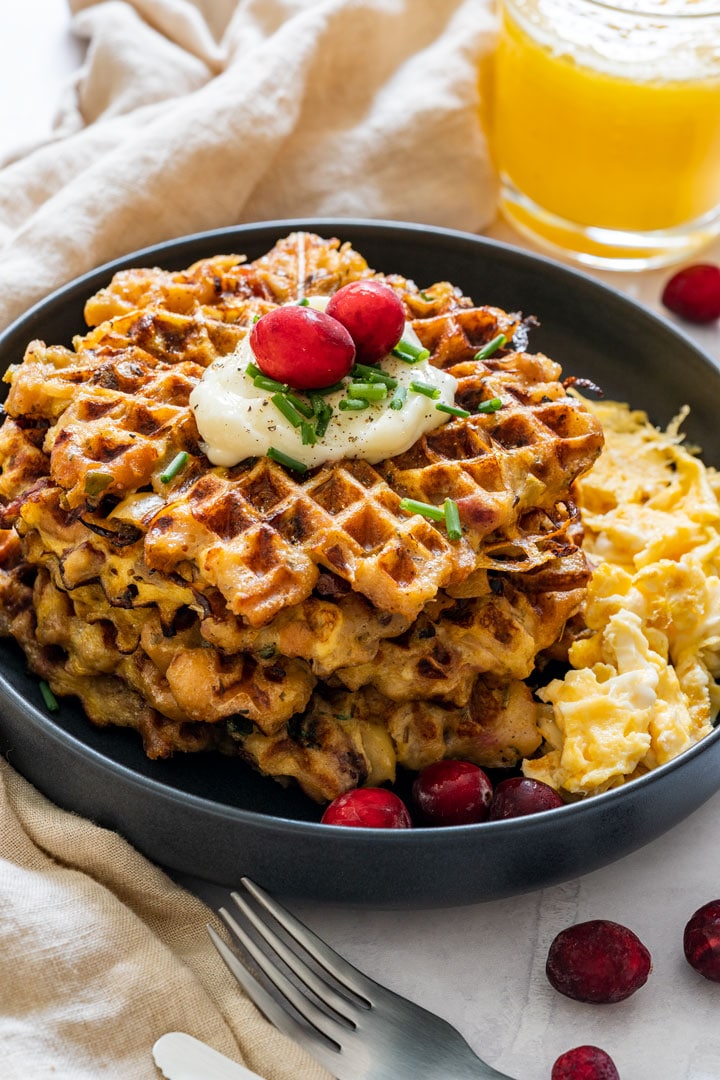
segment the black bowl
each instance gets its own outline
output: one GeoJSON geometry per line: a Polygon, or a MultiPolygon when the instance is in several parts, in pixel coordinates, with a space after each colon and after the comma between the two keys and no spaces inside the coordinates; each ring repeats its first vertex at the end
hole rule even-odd
{"type": "MultiPolygon", "coordinates": [[[[382,907],[425,907],[469,903],[523,892],[581,875],[634,851],[683,819],[720,788],[720,729],[672,762],[623,787],[576,804],[521,819],[441,829],[386,830],[347,829],[319,825],[319,809],[297,791],[261,777],[236,762],[213,755],[179,755],[170,761],[148,762],[134,731],[94,728],[70,701],[52,716],[44,710],[37,683],[14,643],[0,643],[0,748],[12,764],[52,800],[124,835],[144,854],[168,868],[231,887],[245,873],[276,893],[382,907]]],[[[152,265],[176,270],[210,254],[238,252],[256,258],[295,227],[350,241],[375,268],[412,277],[421,288],[443,279],[452,281],[474,300],[537,316],[542,324],[532,332],[530,348],[545,352],[561,363],[565,374],[592,379],[610,396],[647,410],[655,423],[665,425],[684,403],[691,407],[687,436],[702,447],[707,463],[720,463],[720,372],[692,343],[659,317],[583,274],[537,256],[471,235],[417,225],[365,221],[307,220],[248,225],[191,236],[131,254],[78,279],[33,308],[0,338],[0,368],[21,359],[27,342],[36,337],[51,343],[66,343],[83,328],[83,302],[122,267],[152,265]]]]}

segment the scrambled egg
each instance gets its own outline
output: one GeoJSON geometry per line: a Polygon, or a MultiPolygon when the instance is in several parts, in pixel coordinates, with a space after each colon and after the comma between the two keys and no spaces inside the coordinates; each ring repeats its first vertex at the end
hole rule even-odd
{"type": "Polygon", "coordinates": [[[614,402],[587,403],[603,425],[607,446],[589,474],[578,483],[578,496],[585,532],[584,547],[594,568],[589,585],[585,616],[588,630],[569,648],[570,671],[538,691],[544,714],[540,725],[544,738],[543,755],[523,762],[524,775],[542,780],[571,797],[602,792],[671,759],[709,733],[720,705],[720,477],[684,445],[679,429],[687,409],[663,432],[654,428],[643,413],[614,402]]]}

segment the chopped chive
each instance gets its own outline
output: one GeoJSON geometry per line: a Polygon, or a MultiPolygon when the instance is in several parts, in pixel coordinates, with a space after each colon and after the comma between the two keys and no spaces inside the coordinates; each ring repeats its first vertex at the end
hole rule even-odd
{"type": "Polygon", "coordinates": [[[419,295],[422,300],[426,302],[429,302],[435,299],[432,295],[424,291],[420,291],[419,295]]]}
{"type": "Polygon", "coordinates": [[[258,388],[273,392],[285,393],[288,389],[287,385],[279,382],[269,377],[259,374],[253,378],[253,385],[258,388]]]}
{"type": "Polygon", "coordinates": [[[309,467],[302,462],[272,447],[267,450],[266,456],[277,463],[282,465],[297,472],[304,473],[309,467]]]}
{"type": "Polygon", "coordinates": [[[321,414],[316,423],[315,429],[316,433],[316,438],[321,439],[325,434],[332,416],[332,409],[328,409],[325,413],[321,414]]]}
{"type": "Polygon", "coordinates": [[[86,495],[93,496],[98,495],[113,483],[113,475],[105,470],[89,470],[85,476],[84,491],[86,495]]]}
{"type": "Polygon", "coordinates": [[[455,416],[463,418],[469,417],[471,415],[469,411],[459,407],[450,405],[440,402],[435,405],[436,410],[455,416]]]}
{"type": "Polygon", "coordinates": [[[410,383],[410,389],[427,397],[434,399],[439,398],[441,393],[439,388],[431,384],[420,381],[414,381],[410,383]]]}
{"type": "Polygon", "coordinates": [[[261,316],[257,314],[253,316],[252,323],[254,324],[258,322],[261,316]]]}
{"type": "Polygon", "coordinates": [[[346,384],[342,381],[339,381],[329,386],[315,389],[314,389],[312,394],[317,394],[322,396],[326,396],[344,389],[346,384]]]}
{"type": "Polygon", "coordinates": [[[340,410],[345,411],[360,411],[369,408],[370,403],[369,400],[362,398],[343,398],[339,403],[340,410]]]}
{"type": "Polygon", "coordinates": [[[302,306],[304,307],[309,306],[309,301],[307,297],[302,297],[298,302],[298,306],[302,306]]]}
{"type": "Polygon", "coordinates": [[[189,459],[189,454],[185,451],[181,451],[173,458],[169,465],[160,476],[160,479],[163,484],[169,484],[185,467],[189,459]]]}
{"type": "Polygon", "coordinates": [[[312,404],[316,422],[315,428],[316,438],[322,438],[325,434],[333,412],[332,407],[327,404],[320,395],[313,392],[309,395],[312,404]]]}
{"type": "Polygon", "coordinates": [[[46,707],[51,713],[59,710],[59,704],[55,696],[47,683],[43,680],[39,682],[39,688],[46,707]]]}
{"type": "Polygon", "coordinates": [[[312,418],[315,413],[311,404],[292,393],[286,393],[285,396],[288,401],[293,405],[295,409],[308,419],[312,418]]]}
{"type": "Polygon", "coordinates": [[[495,412],[502,408],[502,399],[496,397],[480,403],[477,407],[477,413],[481,413],[486,414],[495,412]]]}
{"type": "Polygon", "coordinates": [[[495,337],[484,345],[475,355],[474,360],[483,360],[494,354],[497,350],[505,345],[507,341],[507,336],[501,333],[495,337]]]}
{"type": "Polygon", "coordinates": [[[316,441],[316,430],[314,425],[304,420],[301,425],[301,440],[303,445],[315,445],[316,441]]]}
{"type": "Polygon", "coordinates": [[[298,412],[290,401],[282,393],[277,393],[272,396],[270,400],[278,410],[295,428],[299,428],[303,422],[303,416],[298,412]]]}
{"type": "Polygon", "coordinates": [[[454,500],[446,498],[444,504],[444,512],[445,522],[448,538],[452,540],[458,540],[462,538],[462,530],[460,522],[458,507],[454,500]]]}
{"type": "Polygon", "coordinates": [[[401,410],[407,399],[407,388],[404,386],[399,386],[395,391],[390,403],[390,408],[394,410],[401,410]]]}
{"type": "Polygon", "coordinates": [[[359,363],[355,363],[350,373],[352,377],[359,377],[364,381],[375,383],[379,382],[384,383],[389,389],[393,389],[399,384],[397,379],[374,367],[359,363]]]}
{"type": "Polygon", "coordinates": [[[380,401],[387,397],[388,387],[383,383],[351,382],[347,389],[348,396],[351,398],[363,399],[369,401],[380,401]]]}
{"type": "Polygon", "coordinates": [[[400,500],[400,508],[410,513],[419,514],[432,520],[443,521],[446,517],[444,508],[411,499],[404,498],[400,500]]]}
{"type": "Polygon", "coordinates": [[[414,364],[426,360],[430,355],[429,350],[417,346],[413,343],[402,338],[392,351],[393,355],[407,363],[414,364]]]}
{"type": "Polygon", "coordinates": [[[247,364],[246,369],[246,374],[252,378],[263,375],[260,369],[252,362],[247,364]]]}

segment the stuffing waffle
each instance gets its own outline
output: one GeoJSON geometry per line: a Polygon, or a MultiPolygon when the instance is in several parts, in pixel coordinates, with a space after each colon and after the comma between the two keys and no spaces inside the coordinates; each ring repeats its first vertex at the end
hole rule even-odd
{"type": "Polygon", "coordinates": [[[398,765],[414,770],[447,755],[501,768],[515,764],[538,748],[537,706],[527,681],[544,652],[554,648],[581,608],[590,571],[579,546],[580,526],[572,495],[574,481],[590,469],[602,446],[601,426],[579,400],[567,394],[557,363],[527,351],[528,322],[519,315],[477,305],[446,281],[422,289],[402,276],[377,274],[348,244],[298,232],[252,263],[233,255],[206,259],[179,273],[143,268],[121,272],[85,306],[89,331],[67,347],[32,341],[21,362],[10,368],[0,448],[3,541],[0,577],[0,631],[21,643],[31,668],[58,696],[75,695],[95,724],[136,727],[151,758],[210,748],[237,755],[270,776],[297,781],[312,798],[323,802],[357,785],[393,780],[398,765]],[[372,465],[358,458],[326,463],[301,475],[267,457],[249,458],[230,468],[211,465],[204,452],[188,398],[209,365],[235,351],[259,316],[299,296],[330,295],[344,284],[372,276],[394,288],[431,362],[457,379],[456,404],[468,412],[423,435],[407,452],[372,465]],[[407,498],[436,506],[451,498],[458,507],[463,535],[453,540],[444,524],[404,508],[407,498]],[[182,452],[188,461],[179,476],[163,480],[169,462],[182,452]],[[484,360],[477,353],[500,333],[506,344],[484,360]],[[477,406],[501,398],[502,409],[483,415],[477,406]]]}

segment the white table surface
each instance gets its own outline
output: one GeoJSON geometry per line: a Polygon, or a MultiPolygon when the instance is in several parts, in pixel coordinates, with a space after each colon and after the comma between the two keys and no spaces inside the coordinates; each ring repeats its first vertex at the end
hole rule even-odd
{"type": "MultiPolygon", "coordinates": [[[[720,793],[682,824],[635,854],[580,879],[520,897],[443,911],[384,911],[344,908],[312,902],[293,902],[294,911],[368,974],[452,1021],[486,1060],[520,1080],[549,1080],[552,1061],[566,1049],[586,1042],[600,1045],[612,1055],[624,1080],[720,1080],[720,986],[705,981],[690,970],[682,955],[682,931],[689,916],[701,904],[720,895],[720,793]],[[555,993],[545,981],[544,968],[548,945],[559,929],[586,918],[609,918],[629,925],[641,936],[653,955],[654,969],[647,985],[624,1004],[602,1007],[577,1004],[555,993]]],[[[4,1],[0,18],[0,159],[14,146],[44,135],[50,126],[59,97],[82,58],[82,49],[73,39],[65,0],[23,0],[22,5],[4,1]]],[[[598,274],[602,279],[660,312],[659,295],[668,270],[642,274],[598,274]]],[[[720,327],[682,328],[720,363],[720,327]]],[[[227,902],[227,891],[191,878],[184,882],[215,907],[227,902]]],[[[488,234],[527,247],[508,227],[498,222],[488,234]]],[[[719,242],[702,256],[720,262],[719,242]]]]}

